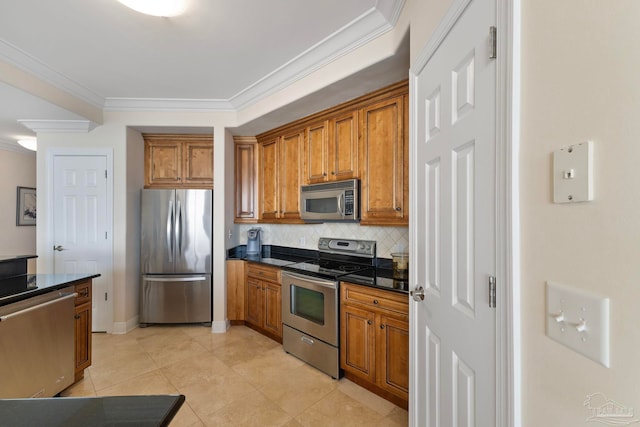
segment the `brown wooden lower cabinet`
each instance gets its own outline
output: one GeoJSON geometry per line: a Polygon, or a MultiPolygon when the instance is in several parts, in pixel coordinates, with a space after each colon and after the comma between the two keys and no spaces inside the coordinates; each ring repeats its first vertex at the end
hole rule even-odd
{"type": "Polygon", "coordinates": [[[341,366],[346,377],[403,408],[408,409],[409,369],[408,296],[405,294],[377,289],[343,282],[341,286],[341,331],[340,335],[341,355],[341,366]]]}
{"type": "Polygon", "coordinates": [[[74,325],[75,347],[75,381],[81,380],[84,376],[84,370],[91,365],[91,349],[92,327],[92,281],[88,280],[75,285],[75,290],[78,294],[75,300],[75,321],[74,325]]]}
{"type": "Polygon", "coordinates": [[[247,263],[246,268],[247,275],[245,293],[245,323],[249,326],[259,331],[273,339],[282,343],[281,296],[280,269],[252,263],[247,263]]]}
{"type": "Polygon", "coordinates": [[[245,291],[246,285],[245,260],[226,260],[227,278],[227,317],[232,325],[243,325],[245,317],[245,291]]]}

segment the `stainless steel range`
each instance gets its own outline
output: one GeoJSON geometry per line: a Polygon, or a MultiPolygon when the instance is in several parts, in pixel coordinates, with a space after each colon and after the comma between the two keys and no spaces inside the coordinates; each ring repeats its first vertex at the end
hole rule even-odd
{"type": "Polygon", "coordinates": [[[376,241],[324,238],[320,238],[318,243],[319,259],[282,266],[282,298],[283,346],[285,350],[336,379],[340,377],[339,358],[339,278],[348,274],[373,269],[376,252],[376,241]]]}

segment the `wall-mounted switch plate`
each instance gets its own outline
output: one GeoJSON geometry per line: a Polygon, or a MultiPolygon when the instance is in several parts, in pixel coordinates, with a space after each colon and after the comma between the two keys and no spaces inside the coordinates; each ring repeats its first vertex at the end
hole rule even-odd
{"type": "Polygon", "coordinates": [[[583,290],[552,282],[547,282],[546,334],[551,338],[560,343],[607,367],[610,363],[609,338],[609,299],[583,290]]]}
{"type": "Polygon", "coordinates": [[[566,203],[590,201],[593,200],[593,145],[591,141],[573,145],[556,150],[553,154],[553,169],[554,203],[566,203]]]}

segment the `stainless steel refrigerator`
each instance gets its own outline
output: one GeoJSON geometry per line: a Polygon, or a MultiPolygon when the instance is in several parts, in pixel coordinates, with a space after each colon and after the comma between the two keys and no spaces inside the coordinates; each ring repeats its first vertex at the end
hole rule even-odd
{"type": "Polygon", "coordinates": [[[212,318],[212,190],[186,189],[144,189],[141,193],[141,298],[139,323],[142,327],[155,323],[200,323],[211,324],[212,318]]]}

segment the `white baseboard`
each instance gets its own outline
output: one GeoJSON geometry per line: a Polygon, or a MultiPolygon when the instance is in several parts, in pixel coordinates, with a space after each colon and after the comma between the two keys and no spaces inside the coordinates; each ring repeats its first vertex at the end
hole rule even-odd
{"type": "Polygon", "coordinates": [[[216,321],[212,322],[212,327],[211,325],[212,333],[226,333],[230,326],[230,321],[227,319],[223,321],[216,321]]]}
{"type": "Polygon", "coordinates": [[[135,318],[130,319],[126,322],[114,322],[113,327],[112,334],[125,334],[131,331],[139,326],[138,316],[133,317],[135,318]]]}

